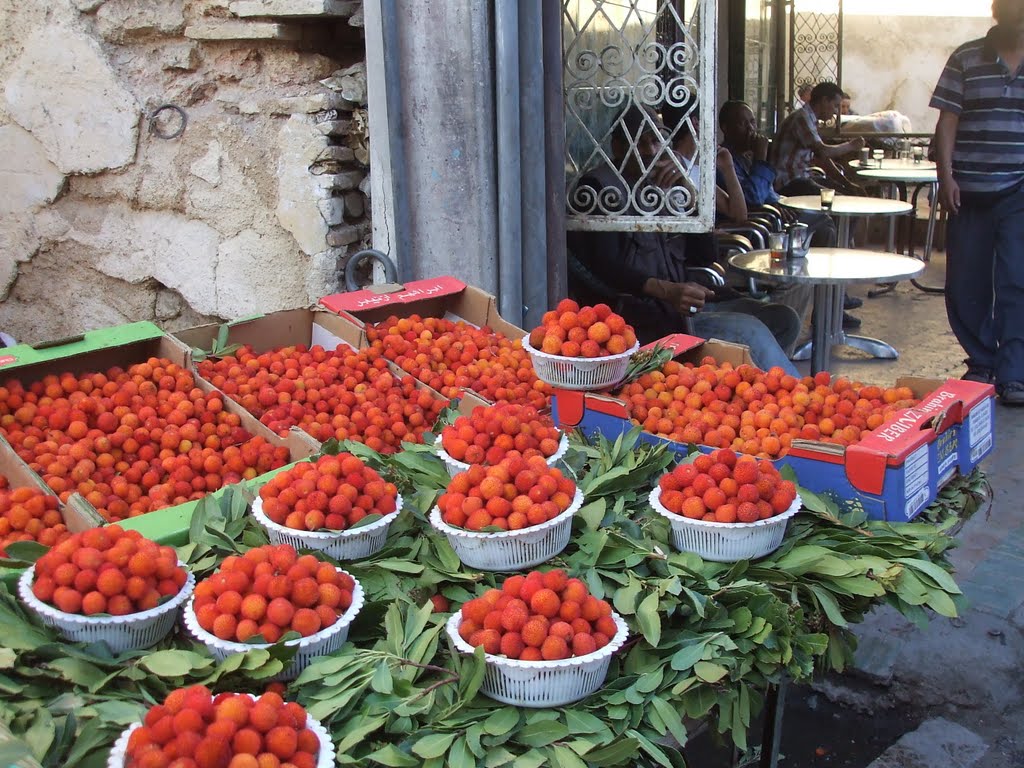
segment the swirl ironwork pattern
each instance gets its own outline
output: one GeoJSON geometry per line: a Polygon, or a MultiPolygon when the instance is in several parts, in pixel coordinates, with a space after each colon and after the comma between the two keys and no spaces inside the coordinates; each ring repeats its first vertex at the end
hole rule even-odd
{"type": "Polygon", "coordinates": [[[790,17],[790,71],[789,86],[791,94],[796,95],[801,87],[825,81],[841,82],[842,42],[842,0],[832,0],[833,9],[822,12],[795,11],[790,17]]]}
{"type": "Polygon", "coordinates": [[[716,79],[715,42],[717,15],[714,0],[686,2],[691,15],[684,17],[679,0],[563,0],[563,54],[567,179],[566,199],[569,229],[591,229],[678,232],[710,230],[713,219],[714,159],[713,85],[716,79]],[[683,132],[691,132],[696,140],[696,153],[685,158],[672,145],[683,132]],[[666,113],[683,115],[667,127],[662,121],[666,113]],[[651,146],[651,132],[659,139],[651,146]],[[596,170],[603,183],[595,183],[596,170]]]}

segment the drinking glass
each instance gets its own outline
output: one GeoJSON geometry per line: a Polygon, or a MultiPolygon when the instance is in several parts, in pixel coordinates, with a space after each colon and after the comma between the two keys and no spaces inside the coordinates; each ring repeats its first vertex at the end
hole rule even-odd
{"type": "Polygon", "coordinates": [[[788,233],[780,232],[769,234],[768,243],[769,249],[771,253],[770,258],[773,265],[781,264],[785,262],[787,257],[788,243],[788,233]]]}
{"type": "Polygon", "coordinates": [[[918,164],[922,162],[924,155],[924,147],[920,146],[914,146],[912,150],[913,159],[914,163],[918,164]]]}
{"type": "Polygon", "coordinates": [[[835,194],[835,190],[831,188],[822,188],[820,191],[820,206],[823,211],[831,211],[835,194]]]}

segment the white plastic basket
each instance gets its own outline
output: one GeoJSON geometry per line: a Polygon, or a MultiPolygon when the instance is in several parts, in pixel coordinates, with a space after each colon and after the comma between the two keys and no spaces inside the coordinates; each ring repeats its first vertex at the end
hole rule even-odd
{"type": "MultiPolygon", "coordinates": [[[[307,714],[306,727],[317,736],[319,743],[316,768],[332,768],[335,764],[335,751],[332,739],[324,726],[317,720],[307,714]]],[[[126,761],[126,755],[131,734],[143,724],[141,722],[133,724],[122,732],[110,751],[107,762],[107,768],[124,768],[126,761]]]]}
{"type": "Polygon", "coordinates": [[[573,499],[568,508],[555,517],[543,523],[514,531],[490,532],[469,531],[451,526],[444,522],[440,509],[434,505],[429,517],[431,525],[445,535],[462,563],[470,567],[490,571],[513,571],[537,565],[551,559],[567,546],[571,532],[573,514],[582,506],[584,498],[578,487],[573,499]]]}
{"type": "MultiPolygon", "coordinates": [[[[500,702],[519,707],[543,708],[563,706],[583,699],[601,688],[607,675],[612,655],[623,646],[628,636],[628,627],[621,617],[613,612],[612,617],[618,629],[607,645],[591,654],[557,661],[523,661],[485,653],[486,667],[481,689],[484,694],[500,702]]],[[[469,655],[475,651],[457,632],[462,618],[461,610],[452,615],[446,623],[447,632],[457,652],[469,655]]]]}
{"type": "Polygon", "coordinates": [[[262,498],[257,496],[252,505],[253,516],[266,531],[271,544],[289,544],[298,550],[307,549],[322,551],[338,560],[353,560],[368,557],[380,551],[385,545],[389,527],[397,518],[402,509],[402,497],[399,493],[396,498],[396,507],[395,511],[368,525],[340,531],[302,531],[286,527],[271,520],[262,510],[262,498]]]}
{"type": "Polygon", "coordinates": [[[648,498],[652,508],[670,521],[672,530],[672,542],[676,549],[697,554],[706,560],[721,562],[733,562],[766,556],[780,547],[786,531],[788,520],[799,512],[802,502],[798,494],[787,511],[770,518],[749,523],[721,523],[687,518],[669,511],[660,502],[661,488],[656,486],[648,498]]]}
{"type": "MultiPolygon", "coordinates": [[[[295,655],[285,669],[269,680],[292,680],[316,658],[335,652],[344,644],[348,636],[350,625],[364,605],[364,592],[359,582],[353,578],[354,584],[351,605],[334,624],[307,637],[286,641],[285,646],[297,648],[295,655]]],[[[195,613],[193,600],[188,601],[184,611],[184,623],[193,637],[204,645],[215,659],[222,661],[233,654],[242,653],[259,648],[263,649],[270,648],[271,644],[244,643],[222,640],[200,626],[195,613]]],[[[339,568],[340,572],[352,575],[339,568]]]]}
{"type": "MultiPolygon", "coordinates": [[[[453,458],[444,450],[442,443],[442,439],[439,434],[435,441],[435,446],[438,451],[438,455],[444,463],[450,476],[454,477],[461,472],[468,470],[471,465],[453,458]]],[[[549,467],[553,467],[558,462],[568,449],[568,438],[565,433],[561,433],[558,447],[555,453],[545,459],[549,467]]]]}
{"type": "MultiPolygon", "coordinates": [[[[180,591],[170,599],[157,607],[136,613],[119,616],[89,616],[66,613],[36,598],[32,591],[35,570],[33,565],[22,574],[18,581],[18,593],[23,602],[40,617],[45,625],[58,629],[63,636],[71,641],[87,643],[104,641],[114,653],[147,648],[157,643],[170,633],[177,619],[178,610],[191,595],[195,586],[195,576],[186,570],[186,581],[180,591]]],[[[184,563],[179,560],[179,565],[184,567],[184,563]]]]}
{"type": "Polygon", "coordinates": [[[522,341],[523,347],[530,355],[537,377],[554,387],[572,390],[593,390],[613,387],[624,379],[629,363],[629,359],[639,348],[639,342],[635,343],[630,349],[622,353],[595,358],[564,357],[543,352],[532,347],[527,334],[522,341]]]}

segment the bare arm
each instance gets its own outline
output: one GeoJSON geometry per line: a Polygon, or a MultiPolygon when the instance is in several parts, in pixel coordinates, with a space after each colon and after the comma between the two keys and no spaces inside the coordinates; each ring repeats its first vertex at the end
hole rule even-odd
{"type": "Polygon", "coordinates": [[[725,185],[724,190],[716,185],[716,209],[731,221],[743,221],[747,219],[748,212],[742,188],[736,174],[731,154],[724,148],[719,148],[716,159],[716,168],[723,178],[725,185]]]}
{"type": "Polygon", "coordinates": [[[939,184],[939,201],[953,214],[958,212],[960,205],[960,190],[952,174],[952,158],[954,145],[959,122],[959,115],[953,112],[941,111],[936,127],[935,136],[935,144],[938,180],[939,184]]]}
{"type": "Polygon", "coordinates": [[[836,145],[829,145],[823,144],[818,148],[817,153],[819,156],[823,156],[829,159],[835,159],[859,151],[865,144],[863,137],[857,137],[846,142],[836,145]]]}

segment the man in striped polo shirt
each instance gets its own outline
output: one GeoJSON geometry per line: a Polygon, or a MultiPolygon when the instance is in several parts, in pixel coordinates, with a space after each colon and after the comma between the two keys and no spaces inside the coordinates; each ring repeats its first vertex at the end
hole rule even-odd
{"type": "Polygon", "coordinates": [[[940,111],[935,137],[940,200],[950,215],[947,240],[946,304],[950,325],[968,356],[966,379],[995,383],[1003,404],[1024,406],[1024,0],[993,0],[993,14],[996,24],[984,38],[963,44],[950,57],[929,104],[940,111]]]}

